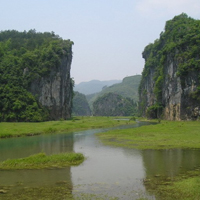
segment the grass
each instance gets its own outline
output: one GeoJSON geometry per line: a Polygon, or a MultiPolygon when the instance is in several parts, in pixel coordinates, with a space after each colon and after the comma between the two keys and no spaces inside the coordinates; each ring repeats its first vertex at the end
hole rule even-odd
{"type": "MultiPolygon", "coordinates": [[[[179,148],[186,149],[190,148],[195,149],[200,149],[200,121],[162,121],[161,123],[154,125],[150,125],[132,129],[116,130],[109,131],[105,133],[101,133],[97,134],[104,144],[131,148],[140,149],[166,149],[179,148]]],[[[144,182],[145,188],[157,198],[155,199],[170,200],[178,199],[185,200],[196,200],[200,199],[200,168],[195,169],[197,170],[190,171],[176,177],[168,178],[170,177],[155,177],[147,178],[144,182]]]]}
{"type": "Polygon", "coordinates": [[[200,173],[199,169],[193,171],[189,171],[176,177],[174,177],[170,179],[165,177],[165,178],[160,177],[161,180],[155,180],[158,178],[154,178],[145,183],[144,183],[146,188],[149,192],[153,192],[154,195],[155,193],[156,199],[169,200],[179,199],[184,200],[199,200],[200,198],[200,176],[199,178],[200,173]]]}
{"type": "Polygon", "coordinates": [[[69,133],[70,132],[78,131],[97,128],[108,127],[116,126],[131,123],[135,123],[134,121],[114,120],[116,118],[112,117],[77,117],[73,119],[65,121],[50,121],[46,122],[30,123],[25,122],[25,123],[21,122],[19,123],[1,122],[0,125],[0,138],[18,137],[23,136],[30,136],[42,134],[47,134],[63,132],[69,133]]]}
{"type": "Polygon", "coordinates": [[[24,158],[16,159],[9,159],[0,163],[0,168],[1,170],[20,169],[34,169],[53,168],[59,168],[73,165],[77,165],[83,162],[84,160],[84,156],[80,153],[67,153],[55,154],[47,156],[45,153],[40,153],[38,154],[32,155],[28,157],[24,158]]]}
{"type": "Polygon", "coordinates": [[[114,130],[103,133],[97,134],[104,144],[140,149],[161,149],[184,148],[200,148],[200,121],[162,121],[161,123],[154,125],[143,126],[141,127],[129,129],[119,130],[114,130]]]}

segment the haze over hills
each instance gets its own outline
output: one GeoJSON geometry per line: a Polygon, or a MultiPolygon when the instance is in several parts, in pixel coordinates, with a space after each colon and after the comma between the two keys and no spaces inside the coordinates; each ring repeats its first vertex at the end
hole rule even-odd
{"type": "Polygon", "coordinates": [[[102,81],[96,80],[92,80],[88,82],[82,82],[78,84],[75,84],[74,91],[77,91],[83,94],[87,95],[97,93],[101,91],[103,87],[107,86],[107,87],[112,85],[118,83],[122,82],[122,80],[114,80],[102,81]]]}
{"type": "Polygon", "coordinates": [[[95,94],[87,95],[86,96],[90,106],[92,109],[92,105],[95,100],[100,97],[104,95],[104,94],[111,93],[117,94],[122,96],[123,97],[130,98],[134,100],[136,102],[138,102],[138,89],[140,81],[142,76],[140,75],[135,75],[133,76],[125,77],[121,83],[115,84],[108,87],[104,87],[101,92],[95,94]]]}

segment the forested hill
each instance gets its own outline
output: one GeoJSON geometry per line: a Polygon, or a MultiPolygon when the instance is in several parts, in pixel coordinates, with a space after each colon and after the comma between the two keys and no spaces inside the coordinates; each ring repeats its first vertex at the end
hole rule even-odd
{"type": "Polygon", "coordinates": [[[89,116],[91,115],[91,111],[87,100],[85,95],[78,92],[74,92],[73,103],[73,107],[72,111],[73,115],[78,116],[89,116]]]}
{"type": "Polygon", "coordinates": [[[72,89],[72,85],[73,83],[70,77],[70,68],[72,57],[72,47],[73,43],[69,40],[64,40],[52,32],[39,33],[34,30],[19,32],[14,30],[0,31],[0,121],[42,121],[51,119],[66,118],[70,117],[71,113],[72,89]],[[58,95],[63,91],[63,95],[67,98],[64,103],[59,101],[65,98],[58,95]],[[67,91],[64,91],[64,86],[67,91]],[[61,85],[61,79],[63,83],[61,85]]]}
{"type": "Polygon", "coordinates": [[[108,87],[104,87],[101,92],[98,93],[93,95],[88,95],[86,96],[89,102],[89,105],[92,107],[93,102],[99,98],[100,97],[106,94],[111,93],[117,94],[123,97],[131,98],[132,99],[136,102],[138,102],[138,89],[141,78],[141,75],[135,75],[133,76],[125,77],[121,83],[114,84],[108,87]]]}
{"type": "Polygon", "coordinates": [[[155,40],[155,42],[146,46],[143,53],[143,57],[145,60],[145,66],[142,74],[142,78],[139,89],[140,101],[140,109],[142,116],[146,115],[152,118],[157,118],[161,117],[172,120],[179,120],[198,119],[200,116],[200,20],[196,20],[189,17],[184,12],[180,15],[176,16],[172,19],[166,22],[164,33],[162,31],[159,39],[155,40]]]}

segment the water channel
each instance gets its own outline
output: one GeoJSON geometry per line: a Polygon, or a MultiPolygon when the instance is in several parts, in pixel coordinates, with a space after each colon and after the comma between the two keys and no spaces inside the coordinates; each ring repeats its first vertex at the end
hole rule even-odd
{"type": "MultiPolygon", "coordinates": [[[[103,132],[110,129],[96,129],[68,134],[63,134],[43,135],[31,137],[27,137],[4,139],[0,140],[0,162],[8,159],[25,157],[34,154],[44,151],[47,154],[53,154],[63,152],[79,152],[84,154],[87,159],[80,165],[76,167],[68,167],[63,169],[33,170],[22,170],[0,171],[0,186],[7,186],[11,188],[7,193],[19,190],[23,188],[44,186],[53,187],[57,184],[63,182],[68,184],[74,199],[98,199],[138,199],[144,197],[148,199],[156,199],[153,193],[148,191],[148,187],[145,186],[143,180],[159,176],[174,177],[188,170],[193,170],[200,165],[199,150],[184,150],[180,149],[162,150],[140,150],[117,147],[106,146],[101,143],[95,133],[103,132]]],[[[147,122],[138,122],[136,125],[132,125],[132,128],[143,125],[147,125],[147,122]]],[[[127,128],[127,126],[116,127],[119,128],[127,128]]],[[[0,199],[3,199],[1,193],[0,199]]]]}

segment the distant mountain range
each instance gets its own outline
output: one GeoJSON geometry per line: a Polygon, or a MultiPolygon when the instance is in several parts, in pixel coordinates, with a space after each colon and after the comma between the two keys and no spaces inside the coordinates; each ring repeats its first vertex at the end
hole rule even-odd
{"type": "Polygon", "coordinates": [[[136,102],[138,102],[138,89],[141,78],[141,75],[135,75],[133,76],[125,77],[121,83],[119,83],[112,85],[108,87],[104,87],[101,91],[101,92],[94,94],[86,95],[86,97],[88,101],[91,108],[94,101],[98,98],[104,95],[104,94],[111,93],[117,94],[122,96],[123,97],[130,98],[134,100],[136,102]]]}
{"type": "Polygon", "coordinates": [[[109,104],[109,107],[113,107],[112,106],[116,107],[115,112],[109,114],[110,115],[128,115],[136,113],[136,108],[138,100],[138,89],[141,78],[141,75],[136,75],[132,76],[126,77],[121,81],[117,80],[103,81],[94,80],[87,82],[83,82],[75,86],[75,91],[80,91],[79,93],[75,92],[74,102],[74,106],[73,113],[76,115],[89,115],[85,113],[83,113],[87,110],[89,110],[85,103],[87,98],[90,108],[93,114],[98,115],[108,115],[108,113],[106,113],[102,111],[104,113],[100,113],[98,110],[98,106],[102,107],[102,109],[106,110],[104,111],[109,110],[105,105],[109,104]],[[96,110],[93,110],[93,104],[95,101],[100,103],[96,103],[96,110]],[[120,101],[115,101],[114,102],[115,97],[120,101]],[[117,106],[114,104],[117,102],[117,106]],[[103,100],[107,99],[105,102],[103,100]],[[122,108],[119,106],[122,105],[122,108]],[[78,94],[81,93],[83,94],[78,94]],[[86,96],[84,95],[87,94],[86,96]],[[82,97],[85,96],[84,98],[82,97]]]}
{"type": "Polygon", "coordinates": [[[122,82],[122,80],[116,80],[102,81],[96,80],[92,80],[88,82],[82,82],[76,85],[75,83],[74,91],[78,91],[80,93],[87,95],[97,93],[101,91],[103,87],[107,87],[112,85],[118,83],[122,82]]]}

